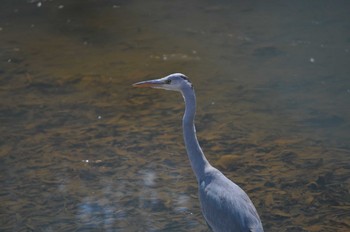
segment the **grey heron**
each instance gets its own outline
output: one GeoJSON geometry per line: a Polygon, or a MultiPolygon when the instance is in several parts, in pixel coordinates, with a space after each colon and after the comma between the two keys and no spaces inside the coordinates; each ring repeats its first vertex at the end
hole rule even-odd
{"type": "Polygon", "coordinates": [[[197,139],[194,122],[196,107],[196,98],[193,86],[187,77],[180,73],[175,73],[162,78],[139,82],[132,85],[135,87],[146,87],[169,90],[177,91],[181,93],[185,102],[185,111],[182,122],[183,128],[183,135],[186,148],[190,163],[197,180],[199,188],[199,196],[202,212],[209,227],[216,232],[263,232],[263,227],[261,221],[255,207],[249,197],[242,189],[209,163],[201,149],[197,139]]]}

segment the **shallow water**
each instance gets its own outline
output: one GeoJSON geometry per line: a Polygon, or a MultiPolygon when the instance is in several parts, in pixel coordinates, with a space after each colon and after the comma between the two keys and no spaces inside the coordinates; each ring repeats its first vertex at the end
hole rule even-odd
{"type": "Polygon", "coordinates": [[[151,1],[68,1],[4,0],[0,9],[0,96],[2,100],[0,111],[0,201],[0,231],[208,231],[200,211],[197,195],[197,185],[186,155],[182,139],[181,122],[183,107],[181,96],[173,92],[133,89],[130,85],[135,82],[176,72],[186,73],[195,85],[198,103],[196,122],[199,140],[208,159],[247,192],[256,206],[266,231],[350,231],[350,120],[350,67],[350,4],[346,1],[271,1],[267,3],[258,1],[151,1]]]}

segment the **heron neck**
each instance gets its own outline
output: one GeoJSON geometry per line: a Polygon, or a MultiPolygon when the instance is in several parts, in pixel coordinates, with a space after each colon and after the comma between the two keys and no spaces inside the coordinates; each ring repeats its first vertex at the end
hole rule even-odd
{"type": "Polygon", "coordinates": [[[185,101],[185,112],[183,118],[183,132],[184,140],[188,156],[190,160],[191,165],[194,172],[198,182],[204,177],[205,169],[207,167],[210,165],[207,160],[199,144],[196,136],[196,132],[194,122],[195,115],[196,109],[196,99],[195,94],[193,88],[187,87],[181,91],[185,101]]]}

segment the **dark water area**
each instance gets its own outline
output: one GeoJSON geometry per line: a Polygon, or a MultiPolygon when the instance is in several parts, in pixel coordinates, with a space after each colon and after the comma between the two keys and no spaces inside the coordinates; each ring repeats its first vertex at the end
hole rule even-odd
{"type": "Polygon", "coordinates": [[[184,105],[180,95],[173,92],[131,88],[132,83],[177,72],[188,74],[195,87],[198,105],[196,122],[198,137],[208,160],[246,191],[256,206],[266,231],[350,231],[350,1],[197,1],[53,0],[2,0],[0,11],[0,231],[209,231],[201,214],[197,193],[197,183],[190,167],[183,143],[181,121],[184,105]]]}

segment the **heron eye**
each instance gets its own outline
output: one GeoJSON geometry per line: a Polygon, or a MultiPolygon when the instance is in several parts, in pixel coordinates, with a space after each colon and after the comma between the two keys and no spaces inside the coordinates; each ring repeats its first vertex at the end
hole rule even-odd
{"type": "Polygon", "coordinates": [[[170,78],[169,80],[167,80],[166,79],[165,84],[170,84],[171,82],[170,78]]]}

